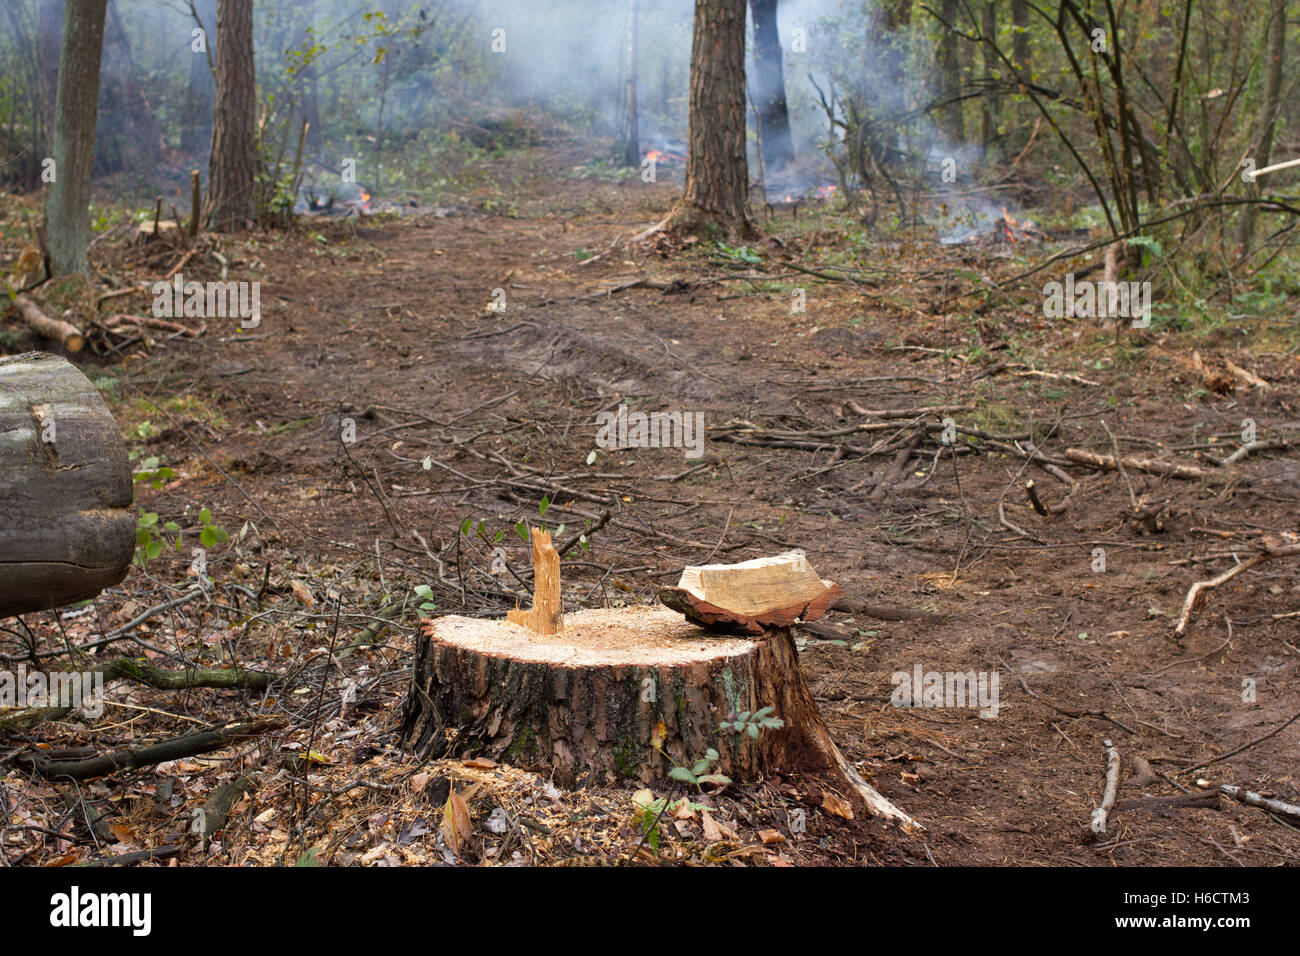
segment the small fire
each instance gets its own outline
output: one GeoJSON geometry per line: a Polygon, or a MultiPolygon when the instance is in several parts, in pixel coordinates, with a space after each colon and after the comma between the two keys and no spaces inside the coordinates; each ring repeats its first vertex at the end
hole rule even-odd
{"type": "Polygon", "coordinates": [[[371,194],[363,188],[360,188],[360,194],[362,203],[368,206],[371,199],[371,194]]]}
{"type": "Polygon", "coordinates": [[[1021,225],[1015,218],[1010,215],[1005,206],[1002,206],[1002,212],[1003,216],[1002,231],[1010,242],[1015,243],[1018,241],[1016,237],[1016,231],[1021,229],[1021,225]]]}
{"type": "Polygon", "coordinates": [[[662,151],[654,149],[651,149],[646,152],[645,157],[646,160],[657,163],[667,161],[667,154],[662,151]]]}
{"type": "Polygon", "coordinates": [[[833,185],[824,185],[816,188],[814,195],[818,200],[829,200],[834,198],[838,192],[837,186],[833,185]]]}

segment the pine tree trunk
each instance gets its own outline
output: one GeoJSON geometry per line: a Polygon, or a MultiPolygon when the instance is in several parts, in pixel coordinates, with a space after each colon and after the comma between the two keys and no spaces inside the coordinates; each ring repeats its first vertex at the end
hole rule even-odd
{"type": "MultiPolygon", "coordinates": [[[[1254,156],[1256,168],[1268,166],[1279,112],[1285,46],[1287,5],[1286,0],[1270,0],[1270,10],[1265,58],[1266,72],[1262,107],[1260,111],[1257,130],[1258,149],[1254,156]]],[[[1248,252],[1254,236],[1257,206],[1245,205],[1238,221],[1237,240],[1242,256],[1248,252]]],[[[1259,185],[1250,183],[1248,190],[1252,197],[1259,196],[1259,185]]]]}
{"type": "Polygon", "coordinates": [[[51,185],[46,210],[51,269],[55,275],[87,272],[88,266],[86,252],[90,229],[88,213],[98,105],[100,66],[107,0],[86,0],[66,4],[57,93],[54,145],[55,179],[51,185]]]}
{"type": "Polygon", "coordinates": [[[254,171],[256,144],[254,122],[255,107],[255,74],[253,44],[253,0],[218,0],[216,23],[216,96],[209,178],[209,226],[215,231],[229,232],[243,228],[255,218],[254,171]]]}
{"type": "Polygon", "coordinates": [[[749,0],[754,30],[754,45],[753,56],[755,75],[753,85],[753,97],[757,105],[765,169],[769,173],[779,172],[795,160],[795,155],[789,124],[783,69],[783,51],[780,41],[777,19],[777,0],[749,0]]]}
{"type": "Polygon", "coordinates": [[[640,164],[639,126],[637,80],[637,34],[638,0],[628,0],[625,48],[624,113],[624,126],[622,138],[623,150],[623,165],[635,167],[640,164]]]}
{"type": "Polygon", "coordinates": [[[745,71],[744,56],[746,0],[696,0],[692,44],[689,114],[689,138],[685,195],[662,225],[672,231],[695,232],[713,226],[729,236],[755,233],[748,203],[748,177],[746,152],[745,71]]]}

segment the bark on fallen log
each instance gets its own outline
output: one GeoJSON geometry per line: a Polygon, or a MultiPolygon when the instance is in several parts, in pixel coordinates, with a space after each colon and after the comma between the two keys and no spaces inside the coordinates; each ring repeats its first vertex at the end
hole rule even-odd
{"type": "Polygon", "coordinates": [[[1132,470],[1161,476],[1192,480],[1203,480],[1213,482],[1225,482],[1235,477],[1242,484],[1248,483],[1248,477],[1235,473],[1214,472],[1186,464],[1165,462],[1155,459],[1126,457],[1121,459],[1118,466],[1114,456],[1101,455],[1078,448],[1067,448],[1064,454],[1066,458],[1072,461],[1109,471],[1116,471],[1121,467],[1132,470]]]}
{"type": "Polygon", "coordinates": [[[85,334],[75,326],[65,321],[49,317],[26,294],[20,293],[13,297],[13,304],[25,323],[43,338],[61,342],[70,354],[78,352],[85,346],[85,334]]]}
{"type": "Polygon", "coordinates": [[[130,466],[117,425],[98,391],[78,369],[64,359],[46,352],[0,358],[0,618],[60,606],[92,597],[125,578],[135,547],[135,516],[131,511],[133,492],[130,466]]]}
{"type": "Polygon", "coordinates": [[[81,760],[56,761],[40,751],[27,752],[17,755],[13,760],[31,768],[47,779],[62,779],[83,780],[125,770],[135,769],[225,748],[248,738],[266,733],[279,728],[282,724],[276,719],[258,719],[228,724],[221,727],[139,748],[118,751],[81,760]]]}

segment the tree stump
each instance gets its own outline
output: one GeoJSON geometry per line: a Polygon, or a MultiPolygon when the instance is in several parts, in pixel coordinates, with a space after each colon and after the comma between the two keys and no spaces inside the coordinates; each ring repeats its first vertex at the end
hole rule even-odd
{"type": "Polygon", "coordinates": [[[814,774],[860,807],[912,827],[914,822],[869,786],[844,760],[831,738],[799,670],[796,648],[789,628],[777,627],[758,635],[724,636],[705,629],[658,605],[584,610],[564,615],[560,630],[545,635],[511,620],[488,620],[449,615],[426,622],[418,647],[412,686],[404,707],[401,732],[405,745],[421,756],[481,756],[550,774],[565,786],[663,783],[674,766],[690,766],[712,748],[719,754],[713,770],[745,783],[773,774],[814,774]],[[722,722],[771,707],[783,726],[753,734],[720,728],[722,722]]]}
{"type": "Polygon", "coordinates": [[[97,390],[79,370],[64,359],[44,352],[0,358],[0,618],[59,606],[89,598],[126,577],[134,551],[136,521],[130,509],[133,498],[131,470],[117,424],[97,390]]]}

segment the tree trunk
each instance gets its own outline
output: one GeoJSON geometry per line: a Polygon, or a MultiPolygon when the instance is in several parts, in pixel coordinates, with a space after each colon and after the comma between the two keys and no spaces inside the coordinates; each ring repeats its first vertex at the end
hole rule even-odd
{"type": "Polygon", "coordinates": [[[212,53],[214,48],[216,0],[196,0],[195,6],[200,24],[191,24],[191,29],[201,26],[205,34],[203,51],[190,51],[188,86],[186,97],[186,115],[181,134],[181,149],[188,156],[196,158],[206,154],[210,148],[213,119],[215,88],[212,53]]]}
{"type": "Polygon", "coordinates": [[[944,23],[940,25],[941,33],[937,49],[936,64],[938,72],[938,100],[944,104],[939,111],[940,126],[954,148],[966,142],[962,102],[948,102],[957,95],[961,84],[961,67],[958,46],[959,39],[955,31],[959,13],[959,0],[941,0],[940,14],[944,23]]]}
{"type": "MultiPolygon", "coordinates": [[[[1257,128],[1258,149],[1253,157],[1257,168],[1268,166],[1279,112],[1287,20],[1286,0],[1270,0],[1266,55],[1266,71],[1262,105],[1257,128]]],[[[1237,239],[1241,255],[1246,255],[1252,242],[1255,229],[1257,206],[1245,205],[1238,221],[1237,239]]],[[[1259,196],[1259,185],[1248,184],[1248,191],[1253,196],[1259,196]]]]}
{"type": "Polygon", "coordinates": [[[780,41],[777,19],[777,0],[749,0],[754,30],[754,43],[753,56],[755,75],[753,83],[753,97],[757,107],[763,153],[764,167],[768,173],[777,173],[794,161],[795,155],[789,124],[783,70],[783,51],[780,41]]]}
{"type": "Polygon", "coordinates": [[[255,107],[255,80],[252,0],[218,0],[216,22],[216,96],[209,178],[209,225],[215,231],[229,232],[243,228],[255,218],[254,175],[256,143],[254,121],[255,107]]]}
{"type": "Polygon", "coordinates": [[[746,144],[744,40],[745,36],[745,0],[696,0],[693,29],[689,108],[689,138],[685,194],[660,227],[682,232],[697,232],[713,226],[727,235],[752,235],[755,231],[748,203],[748,180],[746,144]]]}
{"type": "Polygon", "coordinates": [[[1017,69],[1019,79],[1026,80],[1030,79],[1031,68],[1029,44],[1029,9],[1028,0],[1011,0],[1012,23],[1016,31],[1013,42],[1012,60],[1017,69]]]}
{"type": "Polygon", "coordinates": [[[90,232],[88,212],[98,105],[100,66],[107,0],[85,0],[66,4],[58,83],[54,143],[55,179],[51,186],[46,208],[47,232],[52,272],[56,275],[87,272],[86,250],[90,232]]]}
{"type": "Polygon", "coordinates": [[[563,630],[546,636],[508,622],[447,616],[428,622],[418,646],[412,687],[405,703],[400,731],[405,745],[421,756],[483,756],[548,773],[563,785],[663,784],[674,766],[690,767],[712,747],[719,755],[711,770],[743,783],[774,773],[818,775],[858,806],[910,826],[915,823],[869,786],[846,762],[834,744],[798,668],[797,651],[789,629],[778,628],[752,638],[718,636],[686,622],[668,609],[643,606],[580,611],[565,616],[563,630]],[[783,723],[779,729],[764,729],[756,736],[719,726],[766,707],[783,723]]]}
{"type": "Polygon", "coordinates": [[[117,425],[98,391],[74,365],[47,352],[0,358],[0,497],[4,515],[0,523],[0,618],[59,606],[92,597],[123,579],[129,568],[135,545],[135,518],[130,510],[133,496],[131,469],[117,425]]]}
{"type": "Polygon", "coordinates": [[[637,34],[638,0],[628,0],[625,48],[624,113],[624,126],[622,136],[623,155],[622,159],[625,166],[638,166],[641,161],[639,141],[639,126],[637,80],[637,34]]]}
{"type": "MultiPolygon", "coordinates": [[[[981,47],[983,72],[985,80],[992,84],[1000,62],[994,48],[998,41],[997,30],[997,0],[986,0],[980,9],[981,19],[981,34],[986,38],[981,47]]],[[[986,159],[995,160],[996,156],[989,153],[990,148],[997,136],[1000,106],[1000,97],[991,88],[986,90],[981,102],[981,143],[986,159]]]]}

